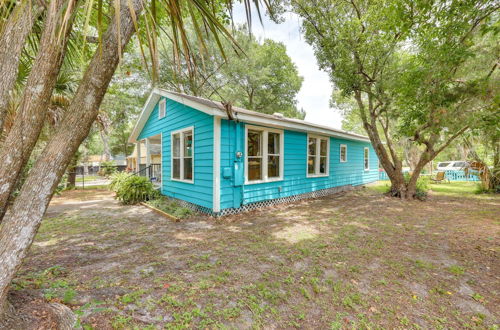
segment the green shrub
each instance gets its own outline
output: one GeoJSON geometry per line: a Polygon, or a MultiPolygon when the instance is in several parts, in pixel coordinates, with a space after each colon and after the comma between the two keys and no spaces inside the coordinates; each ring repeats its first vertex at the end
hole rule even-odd
{"type": "Polygon", "coordinates": [[[159,197],[148,201],[147,204],[160,210],[165,212],[178,218],[184,218],[189,216],[193,213],[190,209],[183,207],[177,202],[173,200],[163,196],[159,196],[159,197]]]}
{"type": "Polygon", "coordinates": [[[132,175],[128,175],[128,177],[120,179],[120,182],[113,186],[113,189],[116,193],[116,198],[126,205],[134,204],[156,198],[158,195],[157,191],[149,180],[149,178],[132,175]]]}
{"type": "Polygon", "coordinates": [[[121,184],[129,177],[133,175],[132,174],[125,172],[116,172],[111,175],[111,182],[109,186],[109,189],[115,192],[117,192],[120,188],[121,184]]]}
{"type": "Polygon", "coordinates": [[[419,176],[416,183],[416,197],[419,199],[425,199],[427,196],[428,192],[430,188],[429,186],[430,182],[430,178],[429,177],[425,177],[419,176]]]}
{"type": "MultiPolygon", "coordinates": [[[[430,188],[429,186],[430,182],[430,178],[426,176],[419,176],[417,179],[416,186],[416,190],[415,197],[418,199],[422,200],[426,199],[427,195],[428,195],[428,191],[430,188]]],[[[410,179],[410,177],[409,173],[404,173],[404,178],[406,183],[408,183],[410,179]]]]}

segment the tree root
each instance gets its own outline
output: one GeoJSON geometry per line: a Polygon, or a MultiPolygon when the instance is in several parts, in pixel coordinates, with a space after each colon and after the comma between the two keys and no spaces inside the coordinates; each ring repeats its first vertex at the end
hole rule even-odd
{"type": "Polygon", "coordinates": [[[77,317],[70,308],[62,304],[53,302],[49,303],[40,298],[25,292],[21,293],[16,292],[11,294],[3,310],[2,317],[0,317],[0,329],[24,330],[37,329],[53,329],[68,330],[75,328],[77,317]]]}

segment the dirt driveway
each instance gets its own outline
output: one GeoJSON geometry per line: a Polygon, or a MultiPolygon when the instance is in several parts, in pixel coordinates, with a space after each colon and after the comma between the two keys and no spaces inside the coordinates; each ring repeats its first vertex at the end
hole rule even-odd
{"type": "Polygon", "coordinates": [[[24,293],[66,303],[76,312],[87,329],[135,328],[234,327],[288,328],[293,327],[318,328],[430,328],[489,327],[500,322],[500,264],[499,259],[500,199],[435,196],[426,202],[405,202],[391,199],[368,189],[348,193],[240,215],[217,220],[200,215],[176,224],[161,217],[143,206],[120,206],[107,191],[73,191],[54,198],[26,261],[16,280],[15,288],[24,293]]]}

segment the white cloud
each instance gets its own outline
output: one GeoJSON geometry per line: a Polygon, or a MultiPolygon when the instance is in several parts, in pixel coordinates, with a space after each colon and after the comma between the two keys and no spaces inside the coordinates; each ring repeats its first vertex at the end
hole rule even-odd
{"type": "MultiPolygon", "coordinates": [[[[332,89],[332,85],[326,72],[320,71],[312,48],[303,38],[300,31],[300,18],[295,14],[287,12],[284,23],[276,24],[266,17],[263,16],[263,27],[260,22],[256,13],[252,13],[253,20],[252,29],[252,33],[258,37],[270,39],[284,43],[287,48],[287,53],[297,66],[299,73],[304,79],[301,89],[297,97],[299,108],[303,108],[306,112],[306,116],[305,120],[313,123],[330,126],[337,128],[341,128],[341,122],[342,118],[339,112],[329,107],[329,101],[332,89]]],[[[234,7],[234,19],[235,23],[246,23],[246,19],[244,6],[240,4],[234,7]]]]}

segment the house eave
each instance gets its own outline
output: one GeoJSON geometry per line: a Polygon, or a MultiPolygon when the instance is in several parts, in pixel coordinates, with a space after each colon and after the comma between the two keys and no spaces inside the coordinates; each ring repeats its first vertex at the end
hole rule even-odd
{"type": "MultiPolygon", "coordinates": [[[[240,108],[234,107],[235,118],[240,121],[247,123],[253,124],[313,133],[350,140],[366,142],[370,142],[369,138],[361,135],[307,122],[302,120],[290,118],[279,118],[273,115],[260,113],[240,108]]],[[[226,111],[216,102],[210,101],[215,106],[209,106],[187,97],[179,93],[171,92],[161,89],[155,87],[151,93],[142,111],[129,139],[129,143],[136,143],[140,133],[156,104],[161,96],[168,98],[185,105],[210,115],[228,119],[226,111]]]]}

